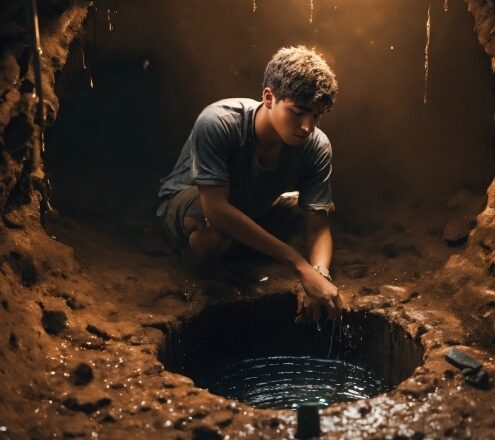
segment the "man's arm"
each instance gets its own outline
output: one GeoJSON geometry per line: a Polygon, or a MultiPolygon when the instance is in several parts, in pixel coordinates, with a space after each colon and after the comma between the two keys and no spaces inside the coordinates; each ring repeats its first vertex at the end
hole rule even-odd
{"type": "MultiPolygon", "coordinates": [[[[329,269],[331,264],[333,251],[333,241],[329,221],[326,214],[312,213],[307,213],[305,216],[306,230],[308,251],[310,264],[317,267],[323,276],[326,277],[330,275],[329,269]]],[[[320,317],[320,305],[316,303],[302,293],[298,294],[298,308],[300,312],[304,309],[306,315],[314,320],[318,321],[320,317]]],[[[343,303],[336,286],[332,282],[327,281],[334,296],[334,300],[338,310],[343,309],[343,303]]],[[[335,316],[330,310],[330,318],[335,316]]]]}
{"type": "Polygon", "coordinates": [[[292,268],[300,280],[307,295],[316,304],[325,306],[329,312],[330,316],[336,316],[341,308],[340,299],[333,285],[315,271],[305,258],[293,248],[275,237],[260,226],[246,215],[229,203],[228,198],[229,191],[227,187],[198,185],[203,212],[211,225],[216,229],[244,244],[276,259],[292,268]]]}
{"type": "Polygon", "coordinates": [[[305,216],[306,229],[309,260],[312,265],[317,265],[325,276],[329,274],[329,269],[331,264],[333,251],[333,243],[329,220],[326,214],[308,213],[305,216]]]}

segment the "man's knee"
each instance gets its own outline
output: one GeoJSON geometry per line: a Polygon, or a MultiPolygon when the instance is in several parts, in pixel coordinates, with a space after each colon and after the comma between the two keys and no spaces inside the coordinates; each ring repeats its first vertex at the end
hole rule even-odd
{"type": "Polygon", "coordinates": [[[213,228],[209,223],[205,223],[202,227],[194,229],[189,236],[189,245],[193,253],[198,256],[201,257],[217,256],[227,249],[233,239],[225,234],[213,228]]]}

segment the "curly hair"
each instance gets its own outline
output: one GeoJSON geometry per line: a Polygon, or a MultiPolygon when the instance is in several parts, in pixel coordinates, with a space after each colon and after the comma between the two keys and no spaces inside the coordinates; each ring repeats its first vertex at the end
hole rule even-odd
{"type": "Polygon", "coordinates": [[[323,112],[329,111],[335,101],[338,85],[334,73],[320,55],[304,46],[300,45],[296,47],[281,48],[277,51],[267,65],[264,73],[263,88],[269,87],[277,100],[291,99],[298,103],[315,105],[323,112]]]}

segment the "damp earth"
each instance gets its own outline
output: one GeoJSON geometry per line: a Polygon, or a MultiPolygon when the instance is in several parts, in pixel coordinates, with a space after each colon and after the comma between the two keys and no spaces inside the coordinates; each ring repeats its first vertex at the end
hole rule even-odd
{"type": "MultiPolygon", "coordinates": [[[[273,0],[164,2],[74,1],[38,0],[40,65],[37,70],[24,8],[28,2],[14,0],[0,5],[0,323],[0,439],[90,438],[251,439],[291,439],[298,432],[294,405],[306,399],[320,402],[321,437],[348,439],[494,439],[495,317],[495,185],[493,181],[494,100],[493,83],[495,14],[493,1],[447,2],[376,0],[318,2],[273,0]],[[296,320],[297,281],[290,269],[245,249],[220,259],[216,269],[200,275],[163,241],[155,215],[158,180],[170,171],[194,118],[206,104],[227,96],[257,97],[265,63],[278,46],[301,43],[317,47],[334,67],[342,87],[335,108],[320,123],[332,142],[334,153],[333,189],[337,211],[331,219],[335,245],[331,275],[350,309],[339,322],[322,320],[318,326],[296,320]],[[300,372],[314,372],[303,380],[311,389],[297,399],[300,372]],[[282,394],[263,399],[266,384],[282,394]],[[39,96],[43,96],[45,123],[40,118],[39,96]],[[280,384],[291,383],[288,396],[280,384]],[[319,380],[336,371],[323,386],[319,380]]],[[[304,252],[303,227],[293,222],[289,243],[304,252]]]]}

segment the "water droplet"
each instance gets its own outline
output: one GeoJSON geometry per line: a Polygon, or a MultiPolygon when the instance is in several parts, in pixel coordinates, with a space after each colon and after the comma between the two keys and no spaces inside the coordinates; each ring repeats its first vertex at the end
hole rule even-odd
{"type": "Polygon", "coordinates": [[[111,13],[110,9],[107,9],[107,17],[108,25],[108,29],[111,33],[113,30],[113,26],[111,20],[110,13],[111,13]]]}
{"type": "Polygon", "coordinates": [[[427,104],[427,86],[428,82],[429,64],[429,47],[430,43],[431,25],[431,0],[428,9],[427,19],[426,26],[426,39],[424,64],[425,71],[424,90],[424,95],[423,100],[424,104],[427,104]]]}
{"type": "Polygon", "coordinates": [[[82,60],[82,64],[84,69],[88,69],[87,68],[85,61],[85,56],[84,52],[83,41],[81,40],[80,44],[82,60]]]}

